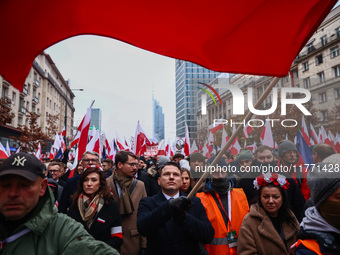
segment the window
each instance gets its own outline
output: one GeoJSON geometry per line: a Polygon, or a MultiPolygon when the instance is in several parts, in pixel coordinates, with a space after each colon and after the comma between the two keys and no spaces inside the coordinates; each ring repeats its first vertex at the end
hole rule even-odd
{"type": "Polygon", "coordinates": [[[339,50],[338,46],[331,48],[330,51],[330,57],[333,58],[339,56],[339,50]]]}
{"type": "Polygon", "coordinates": [[[340,75],[340,65],[338,65],[332,68],[333,69],[334,77],[339,77],[340,75]]]}
{"type": "Polygon", "coordinates": [[[320,122],[324,122],[328,120],[328,116],[327,111],[320,111],[320,122]]]}
{"type": "Polygon", "coordinates": [[[324,93],[319,93],[319,102],[322,103],[327,101],[326,92],[322,92],[324,93]]]}
{"type": "Polygon", "coordinates": [[[12,103],[15,104],[16,102],[16,93],[14,92],[12,92],[12,103]]]}
{"type": "Polygon", "coordinates": [[[321,43],[321,46],[323,46],[327,44],[327,35],[325,35],[321,37],[320,39],[321,43]]]}
{"type": "Polygon", "coordinates": [[[315,65],[319,65],[319,64],[323,63],[323,58],[322,54],[320,54],[316,56],[315,59],[315,65]]]}
{"type": "Polygon", "coordinates": [[[340,88],[334,88],[334,97],[336,98],[340,98],[340,88]]]}
{"type": "Polygon", "coordinates": [[[31,87],[32,86],[28,83],[27,89],[28,93],[28,95],[30,95],[31,87]]]}
{"type": "Polygon", "coordinates": [[[325,77],[324,72],[321,72],[317,74],[318,76],[319,82],[321,83],[325,81],[325,77]]]}
{"type": "Polygon", "coordinates": [[[309,70],[309,66],[308,61],[303,63],[302,64],[302,68],[303,72],[309,70]]]}
{"type": "Polygon", "coordinates": [[[340,27],[339,27],[335,29],[336,35],[336,37],[340,37],[340,27]]]}
{"type": "Polygon", "coordinates": [[[310,77],[306,78],[303,80],[304,88],[310,88],[310,78],[308,78],[310,77]]]}

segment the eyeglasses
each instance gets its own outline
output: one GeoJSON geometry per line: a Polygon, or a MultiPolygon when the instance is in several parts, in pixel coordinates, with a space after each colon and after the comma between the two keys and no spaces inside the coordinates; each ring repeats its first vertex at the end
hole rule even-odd
{"type": "Polygon", "coordinates": [[[131,163],[127,162],[124,164],[127,164],[133,167],[138,167],[139,164],[137,163],[131,163]]]}
{"type": "Polygon", "coordinates": [[[59,170],[50,170],[47,172],[51,172],[49,173],[53,174],[61,171],[59,170]]]}
{"type": "Polygon", "coordinates": [[[84,159],[81,161],[88,162],[97,162],[100,160],[96,159],[84,159]]]}

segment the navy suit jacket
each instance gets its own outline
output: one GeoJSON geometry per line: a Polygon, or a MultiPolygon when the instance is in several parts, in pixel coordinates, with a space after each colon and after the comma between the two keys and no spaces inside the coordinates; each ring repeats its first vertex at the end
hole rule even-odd
{"type": "Polygon", "coordinates": [[[177,255],[181,254],[190,255],[190,254],[195,255],[200,254],[200,250],[203,246],[199,243],[208,243],[214,238],[214,230],[206,214],[206,212],[199,198],[195,197],[191,199],[191,204],[187,210],[187,214],[185,222],[181,225],[177,224],[173,219],[173,213],[170,207],[169,202],[165,197],[161,191],[158,194],[152,197],[148,197],[144,198],[140,201],[138,211],[137,226],[139,233],[147,237],[147,254],[177,255]]]}
{"type": "Polygon", "coordinates": [[[72,204],[71,195],[75,194],[77,190],[78,186],[78,184],[81,174],[80,174],[68,179],[63,189],[63,192],[62,192],[60,201],[58,209],[61,213],[67,214],[67,210],[70,206],[72,204]]]}

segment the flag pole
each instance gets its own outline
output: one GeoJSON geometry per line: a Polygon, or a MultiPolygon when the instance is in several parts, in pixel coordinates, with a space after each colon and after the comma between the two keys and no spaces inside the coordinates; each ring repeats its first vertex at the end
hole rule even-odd
{"type": "MultiPolygon", "coordinates": [[[[228,140],[226,144],[215,158],[211,164],[212,165],[216,165],[219,160],[220,160],[222,156],[243,129],[243,128],[240,124],[232,135],[230,139],[228,140]]],[[[262,103],[267,96],[268,96],[272,89],[277,83],[279,79],[279,77],[274,77],[274,78],[269,85],[260,98],[259,98],[254,107],[255,108],[257,109],[262,103]]],[[[209,171],[206,171],[195,185],[191,191],[188,196],[188,198],[192,198],[198,190],[203,182],[208,176],[210,174],[209,171]]],[[[253,115],[253,113],[249,111],[245,117],[244,121],[247,122],[250,120],[253,115]]]]}

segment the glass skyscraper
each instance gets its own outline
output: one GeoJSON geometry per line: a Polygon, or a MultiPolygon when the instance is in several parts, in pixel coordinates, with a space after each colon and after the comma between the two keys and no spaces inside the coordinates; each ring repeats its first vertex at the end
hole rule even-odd
{"type": "Polygon", "coordinates": [[[176,137],[185,137],[185,121],[188,126],[190,140],[197,138],[197,123],[198,99],[197,97],[199,89],[204,86],[198,83],[200,82],[208,84],[216,77],[221,73],[215,72],[205,68],[193,63],[181,60],[176,60],[175,64],[176,76],[176,137]]]}
{"type": "Polygon", "coordinates": [[[153,98],[153,139],[156,143],[157,142],[165,138],[164,119],[164,114],[162,111],[162,107],[160,106],[158,101],[153,98]]]}

